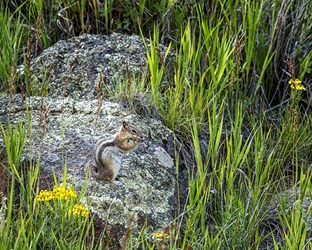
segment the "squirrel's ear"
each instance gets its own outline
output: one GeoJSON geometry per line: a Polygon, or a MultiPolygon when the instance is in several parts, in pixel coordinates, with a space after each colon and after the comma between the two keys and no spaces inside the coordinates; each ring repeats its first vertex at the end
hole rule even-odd
{"type": "Polygon", "coordinates": [[[128,123],[125,121],[123,121],[123,128],[126,129],[127,129],[128,123]]]}

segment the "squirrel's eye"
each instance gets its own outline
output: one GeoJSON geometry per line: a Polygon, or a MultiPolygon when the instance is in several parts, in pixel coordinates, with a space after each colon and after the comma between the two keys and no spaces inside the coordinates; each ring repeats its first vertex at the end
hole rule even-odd
{"type": "Polygon", "coordinates": [[[135,129],[131,129],[131,133],[134,134],[138,133],[137,132],[135,129]]]}

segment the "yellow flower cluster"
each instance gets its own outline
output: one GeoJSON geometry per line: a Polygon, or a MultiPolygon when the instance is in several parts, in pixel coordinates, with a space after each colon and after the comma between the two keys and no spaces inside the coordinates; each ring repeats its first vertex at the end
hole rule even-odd
{"type": "Polygon", "coordinates": [[[291,88],[297,90],[306,90],[304,86],[302,85],[301,84],[302,81],[298,79],[290,79],[288,83],[289,83],[291,88]]]}
{"type": "Polygon", "coordinates": [[[87,217],[89,213],[87,209],[86,210],[83,204],[78,205],[80,204],[76,204],[73,209],[73,215],[78,216],[80,215],[84,217],[87,217]]]}
{"type": "Polygon", "coordinates": [[[153,235],[153,239],[155,239],[159,241],[162,241],[169,237],[169,235],[167,233],[163,232],[158,232],[153,235]]]}
{"type": "Polygon", "coordinates": [[[38,201],[49,201],[53,199],[58,199],[67,200],[71,197],[75,197],[77,196],[76,191],[70,188],[65,189],[63,186],[58,186],[60,187],[55,186],[52,191],[42,190],[40,192],[36,197],[38,201]]]}

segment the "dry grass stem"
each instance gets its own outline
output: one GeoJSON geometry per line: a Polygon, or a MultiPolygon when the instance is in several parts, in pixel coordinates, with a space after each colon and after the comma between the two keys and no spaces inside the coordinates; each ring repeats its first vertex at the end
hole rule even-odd
{"type": "Polygon", "coordinates": [[[94,125],[94,131],[96,131],[96,127],[98,119],[100,109],[102,105],[103,96],[102,92],[103,80],[103,74],[101,69],[100,74],[99,80],[96,87],[97,91],[98,107],[97,105],[96,117],[94,125]]]}
{"type": "Polygon", "coordinates": [[[128,94],[130,94],[131,86],[131,76],[129,68],[129,63],[127,60],[126,65],[127,79],[127,88],[128,94]]]}
{"type": "Polygon", "coordinates": [[[136,211],[133,211],[131,214],[129,219],[127,223],[127,228],[125,234],[123,238],[121,249],[121,250],[125,250],[126,248],[127,243],[129,238],[132,231],[135,230],[135,229],[131,227],[135,217],[136,211]]]}
{"type": "Polygon", "coordinates": [[[166,76],[166,72],[165,61],[163,56],[159,48],[155,46],[155,49],[157,53],[158,59],[159,57],[160,62],[163,67],[163,72],[165,78],[166,76]]]}
{"type": "Polygon", "coordinates": [[[14,58],[12,58],[11,69],[10,79],[9,84],[9,92],[10,96],[9,101],[9,106],[11,106],[12,102],[13,90],[14,86],[13,88],[13,81],[15,77],[15,67],[14,58]]]}
{"type": "Polygon", "coordinates": [[[41,129],[41,134],[43,139],[44,138],[46,125],[48,117],[50,110],[50,104],[49,106],[45,106],[44,103],[44,98],[42,95],[40,103],[39,121],[39,125],[41,129]]]}
{"type": "Polygon", "coordinates": [[[21,95],[22,99],[22,109],[24,109],[24,103],[26,99],[25,88],[23,80],[20,80],[21,95]]]}
{"type": "Polygon", "coordinates": [[[235,44],[235,48],[234,52],[235,56],[235,60],[237,67],[238,68],[239,68],[241,64],[240,61],[240,56],[242,51],[244,47],[244,44],[242,44],[242,39],[243,41],[244,34],[242,34],[238,36],[236,41],[235,44]]]}
{"type": "Polygon", "coordinates": [[[35,43],[35,55],[34,55],[36,58],[38,51],[38,44],[41,33],[41,28],[40,30],[41,24],[41,13],[39,10],[38,14],[36,26],[36,30],[35,43]]]}
{"type": "Polygon", "coordinates": [[[285,62],[287,63],[290,74],[292,79],[294,80],[296,79],[294,67],[291,57],[287,54],[286,55],[287,58],[285,62]]]}
{"type": "Polygon", "coordinates": [[[298,130],[299,122],[300,122],[300,118],[297,111],[296,110],[293,106],[289,105],[288,106],[288,107],[293,115],[293,122],[294,126],[293,127],[296,134],[297,134],[298,130]]]}

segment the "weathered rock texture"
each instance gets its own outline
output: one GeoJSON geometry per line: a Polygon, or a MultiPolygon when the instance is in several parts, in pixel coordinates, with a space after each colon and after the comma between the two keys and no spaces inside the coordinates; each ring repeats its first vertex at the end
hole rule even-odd
{"type": "MultiPolygon", "coordinates": [[[[53,97],[66,96],[70,96],[74,98],[83,98],[88,99],[96,97],[96,85],[99,80],[99,73],[102,72],[105,85],[114,85],[125,79],[128,73],[135,77],[140,77],[142,74],[147,72],[147,66],[146,49],[140,36],[130,36],[114,33],[110,36],[98,35],[90,35],[86,34],[66,40],[62,40],[46,50],[31,63],[32,81],[39,82],[40,87],[48,86],[48,95],[53,97]]],[[[171,57],[169,57],[166,64],[169,73],[173,66],[173,52],[171,52],[171,57]]],[[[158,48],[161,57],[164,57],[167,48],[161,45],[158,48]]],[[[41,88],[37,88],[35,83],[32,92],[41,95],[41,88]]],[[[23,65],[18,69],[23,75],[24,69],[23,65]]],[[[146,44],[149,49],[149,40],[146,38],[146,44]]]]}
{"type": "MultiPolygon", "coordinates": [[[[114,84],[116,77],[120,78],[125,75],[125,63],[129,61],[129,70],[136,75],[146,69],[146,62],[145,49],[140,37],[115,34],[111,36],[98,36],[84,35],[60,42],[45,51],[32,62],[33,76],[35,83],[48,84],[48,97],[28,97],[23,104],[21,94],[14,95],[12,103],[9,107],[9,95],[0,95],[0,121],[5,125],[9,120],[15,124],[19,118],[25,121],[25,127],[28,127],[25,108],[27,103],[31,120],[32,136],[28,138],[23,161],[28,161],[31,149],[33,158],[37,159],[41,154],[41,165],[40,188],[53,187],[52,169],[61,181],[65,163],[68,170],[67,183],[73,183],[77,191],[82,189],[88,183],[85,203],[92,201],[91,211],[96,214],[98,234],[103,233],[110,236],[110,245],[118,249],[126,231],[127,223],[131,213],[136,211],[131,228],[135,228],[134,237],[145,224],[148,235],[161,230],[173,221],[177,206],[177,198],[176,171],[174,161],[165,149],[165,145],[172,134],[161,122],[152,118],[144,118],[136,114],[116,103],[103,101],[97,117],[98,102],[95,89],[98,79],[100,70],[102,69],[106,84],[114,84]],[[85,169],[90,160],[94,164],[92,152],[93,146],[99,138],[113,135],[120,127],[124,119],[141,128],[144,136],[144,142],[134,151],[124,158],[121,171],[127,177],[120,177],[116,185],[106,181],[86,178],[85,169]]],[[[4,148],[3,141],[1,137],[0,146],[4,148]]]]}

